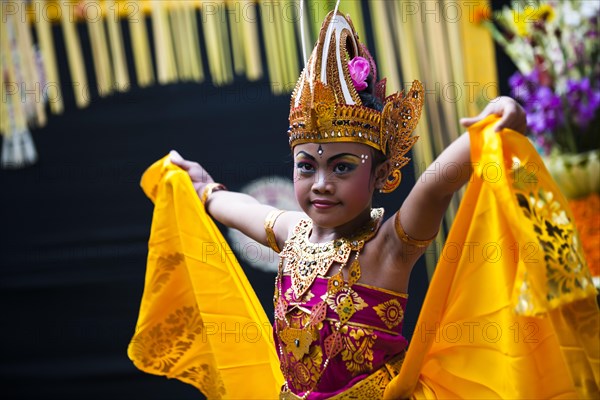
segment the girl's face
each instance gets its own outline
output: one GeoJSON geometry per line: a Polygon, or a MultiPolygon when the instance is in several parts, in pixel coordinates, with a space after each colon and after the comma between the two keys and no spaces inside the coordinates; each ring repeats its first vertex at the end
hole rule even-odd
{"type": "Polygon", "coordinates": [[[383,180],[376,177],[385,173],[378,172],[381,168],[372,173],[373,152],[369,146],[357,143],[330,143],[322,144],[308,143],[295,146],[293,150],[294,158],[294,184],[296,197],[300,206],[307,215],[313,220],[314,224],[324,228],[332,228],[339,227],[352,221],[370,209],[373,191],[383,180]]]}

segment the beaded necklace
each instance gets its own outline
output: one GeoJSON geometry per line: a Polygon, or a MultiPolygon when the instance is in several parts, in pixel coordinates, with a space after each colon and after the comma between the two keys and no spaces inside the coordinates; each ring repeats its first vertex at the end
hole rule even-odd
{"type": "MultiPolygon", "coordinates": [[[[324,243],[310,243],[309,236],[313,226],[311,220],[302,220],[295,228],[293,234],[286,242],[284,248],[280,254],[279,270],[276,280],[276,290],[274,298],[275,314],[276,320],[281,321],[285,327],[276,331],[279,338],[279,351],[281,360],[283,360],[283,349],[281,343],[285,343],[285,348],[298,361],[309,353],[310,346],[314,340],[314,333],[320,323],[325,320],[328,305],[327,299],[334,297],[344,288],[348,293],[339,301],[335,310],[339,318],[334,330],[324,341],[326,359],[313,387],[300,398],[305,399],[317,386],[331,359],[343,350],[343,341],[340,331],[356,311],[349,288],[360,279],[361,273],[359,255],[366,242],[375,235],[380,225],[384,212],[383,208],[371,209],[371,220],[351,238],[340,238],[324,243]],[[293,296],[296,300],[300,300],[312,285],[317,276],[325,277],[334,262],[340,263],[338,271],[328,279],[326,298],[312,308],[308,323],[300,328],[291,327],[287,315],[290,311],[282,289],[283,259],[287,259],[286,270],[291,272],[293,296]],[[356,252],[348,271],[348,280],[344,281],[343,270],[348,263],[352,251],[356,252]]],[[[299,398],[290,391],[285,370],[282,362],[282,370],[286,379],[280,399],[296,399],[299,398]]]]}

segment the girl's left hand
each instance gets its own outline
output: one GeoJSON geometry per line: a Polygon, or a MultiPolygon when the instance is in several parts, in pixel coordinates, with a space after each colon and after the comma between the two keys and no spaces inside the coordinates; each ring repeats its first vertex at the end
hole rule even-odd
{"type": "Polygon", "coordinates": [[[498,132],[505,128],[508,128],[521,133],[525,135],[527,127],[526,114],[522,107],[512,98],[505,96],[501,96],[491,101],[488,104],[480,114],[474,117],[466,118],[461,118],[460,122],[464,127],[468,127],[482,120],[493,113],[501,117],[494,129],[497,133],[498,132]]]}

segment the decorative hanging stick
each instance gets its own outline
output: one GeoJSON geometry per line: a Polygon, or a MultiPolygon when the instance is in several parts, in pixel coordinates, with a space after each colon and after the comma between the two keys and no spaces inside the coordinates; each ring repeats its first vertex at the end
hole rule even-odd
{"type": "Polygon", "coordinates": [[[104,0],[107,13],[105,18],[107,26],[113,66],[114,76],[114,84],[117,91],[123,92],[129,90],[130,84],[129,74],[127,68],[120,23],[119,8],[118,4],[112,0],[104,0]]]}
{"type": "Polygon", "coordinates": [[[11,103],[15,122],[12,131],[22,131],[27,129],[27,116],[26,105],[27,97],[24,96],[26,89],[24,82],[24,61],[22,52],[19,47],[17,38],[18,22],[19,17],[16,15],[5,15],[5,30],[4,35],[8,41],[8,45],[3,47],[8,48],[8,56],[7,83],[10,83],[14,90],[11,94],[11,103]]]}
{"type": "Polygon", "coordinates": [[[259,80],[263,75],[262,61],[260,55],[260,45],[258,37],[258,31],[257,26],[258,22],[257,15],[257,4],[250,0],[243,0],[240,5],[244,11],[240,22],[241,26],[242,35],[244,42],[243,46],[244,50],[246,66],[246,77],[251,81],[259,80]]]}
{"type": "Polygon", "coordinates": [[[171,83],[177,80],[175,62],[169,32],[168,14],[164,7],[164,0],[151,0],[152,12],[152,23],[155,48],[155,53],[158,76],[158,80],[160,84],[166,84],[171,83]]]}
{"type": "Polygon", "coordinates": [[[233,65],[230,36],[228,27],[226,23],[222,22],[227,20],[226,15],[226,1],[221,1],[218,9],[218,19],[219,23],[217,25],[218,36],[220,40],[219,54],[222,60],[221,64],[223,80],[223,85],[232,83],[234,78],[233,65]]]}
{"type": "Polygon", "coordinates": [[[378,56],[378,64],[379,75],[387,77],[387,88],[388,92],[395,92],[401,89],[401,85],[399,73],[397,66],[401,63],[396,58],[395,53],[387,50],[394,48],[394,38],[389,33],[391,30],[388,21],[388,11],[386,8],[388,2],[381,1],[369,2],[371,13],[375,39],[375,46],[378,56]]]}
{"type": "MultiPolygon", "coordinates": [[[[36,29],[38,45],[42,56],[42,64],[46,79],[46,84],[42,91],[44,97],[48,99],[50,105],[50,109],[53,114],[61,114],[64,109],[61,86],[56,59],[53,36],[51,26],[49,19],[46,15],[38,15],[34,22],[36,29]]],[[[40,0],[36,0],[34,4],[35,10],[40,10],[44,6],[45,2],[40,0]]]]}
{"type": "Polygon", "coordinates": [[[4,15],[3,7],[0,7],[0,20],[6,22],[0,24],[0,48],[6,75],[5,85],[10,84],[11,88],[11,94],[8,90],[2,95],[7,96],[6,113],[8,117],[0,158],[0,167],[7,169],[20,168],[35,163],[37,155],[28,127],[20,91],[23,83],[21,72],[22,66],[22,59],[17,44],[15,19],[19,17],[15,15],[4,15]]]}
{"type": "MultiPolygon", "coordinates": [[[[10,55],[8,47],[5,47],[6,40],[1,39],[6,36],[4,26],[0,27],[0,135],[6,138],[9,133],[8,108],[9,98],[8,89],[5,85],[5,78],[8,74],[8,64],[9,60],[7,59],[10,55]]],[[[4,16],[3,7],[0,7],[0,21],[4,21],[4,16]]]]}
{"type": "Polygon", "coordinates": [[[107,36],[103,19],[103,12],[97,0],[86,0],[84,4],[85,10],[90,10],[95,9],[99,15],[92,14],[92,11],[86,11],[84,18],[88,29],[97,84],[97,88],[100,98],[112,93],[114,88],[113,81],[114,81],[111,63],[111,57],[107,45],[107,36]],[[91,7],[91,4],[96,4],[98,7],[91,7]]]}
{"type": "MultiPolygon", "coordinates": [[[[37,57],[31,35],[29,21],[25,18],[13,18],[16,30],[17,42],[18,50],[21,63],[22,83],[21,95],[22,101],[25,100],[25,108],[27,121],[30,121],[34,125],[40,127],[45,125],[47,120],[42,93],[42,85],[44,84],[39,74],[37,57]]],[[[24,9],[27,5],[25,1],[21,0],[19,3],[19,7],[24,9]]]]}
{"type": "Polygon", "coordinates": [[[227,28],[222,27],[221,18],[225,18],[223,14],[224,1],[217,2],[202,2],[202,18],[204,31],[205,45],[207,50],[208,62],[213,84],[220,86],[232,81],[233,75],[231,64],[231,59],[229,56],[230,49],[229,42],[227,35],[227,28]]]}
{"type": "Polygon", "coordinates": [[[132,8],[127,16],[135,67],[137,84],[141,87],[146,87],[154,83],[155,80],[152,61],[149,44],[145,16],[145,8],[139,0],[134,0],[131,4],[132,8]]]}
{"type": "Polygon", "coordinates": [[[272,22],[269,20],[273,34],[273,44],[276,50],[276,56],[275,61],[277,64],[279,75],[278,79],[274,83],[273,88],[276,88],[275,94],[283,94],[284,92],[283,86],[288,79],[287,61],[285,51],[285,46],[283,38],[283,30],[281,20],[281,14],[278,1],[270,4],[271,8],[271,14],[272,22]]]}
{"type": "Polygon", "coordinates": [[[61,11],[61,16],[60,20],[63,32],[68,61],[74,92],[76,104],[80,109],[89,105],[90,100],[88,82],[83,59],[79,37],[76,28],[76,23],[75,16],[72,12],[73,8],[68,6],[73,5],[67,0],[61,0],[58,4],[61,11]]]}
{"type": "Polygon", "coordinates": [[[185,51],[185,38],[182,34],[181,27],[182,20],[181,22],[179,15],[179,2],[170,2],[167,9],[168,14],[170,30],[169,34],[171,38],[173,45],[174,56],[178,79],[181,81],[187,80],[187,69],[185,51]]]}
{"type": "Polygon", "coordinates": [[[193,2],[187,0],[183,5],[185,21],[185,27],[189,40],[189,51],[191,71],[191,79],[197,82],[204,82],[204,74],[200,49],[200,43],[198,35],[198,29],[196,8],[193,2]]]}
{"type": "Polygon", "coordinates": [[[243,41],[241,31],[241,25],[239,9],[236,9],[236,3],[239,7],[239,3],[228,1],[225,4],[229,21],[229,27],[231,31],[231,46],[233,58],[234,71],[236,75],[243,75],[245,71],[246,65],[245,55],[243,49],[243,41]]]}
{"type": "Polygon", "coordinates": [[[267,63],[267,69],[272,90],[275,95],[281,93],[281,89],[279,84],[282,80],[281,66],[279,60],[279,50],[275,36],[276,36],[276,32],[272,15],[272,11],[269,11],[268,7],[273,7],[273,3],[264,2],[258,3],[263,17],[261,21],[265,51],[267,63]]]}

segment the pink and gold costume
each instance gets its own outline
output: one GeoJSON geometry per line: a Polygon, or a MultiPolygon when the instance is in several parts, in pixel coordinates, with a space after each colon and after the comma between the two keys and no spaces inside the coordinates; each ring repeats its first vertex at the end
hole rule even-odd
{"type": "MultiPolygon", "coordinates": [[[[328,300],[328,308],[325,319],[322,324],[314,333],[316,338],[310,347],[309,353],[298,360],[292,351],[288,351],[277,335],[275,334],[275,344],[283,349],[280,359],[282,370],[292,392],[302,395],[316,386],[307,398],[313,400],[330,398],[343,392],[388,362],[396,357],[398,367],[408,342],[402,335],[402,326],[407,295],[356,283],[349,291],[341,292],[335,297],[328,300]],[[356,312],[340,331],[343,342],[343,350],[331,360],[317,385],[317,381],[326,358],[325,339],[331,335],[334,330],[333,325],[340,320],[334,310],[340,303],[340,298],[351,294],[356,312]]],[[[310,316],[310,312],[327,293],[328,278],[317,277],[313,285],[303,297],[304,301],[295,301],[290,276],[284,276],[281,283],[284,291],[284,295],[289,302],[291,326],[298,328],[307,325],[310,316]]],[[[279,319],[275,324],[275,333],[281,331],[285,325],[279,319]]]]}

